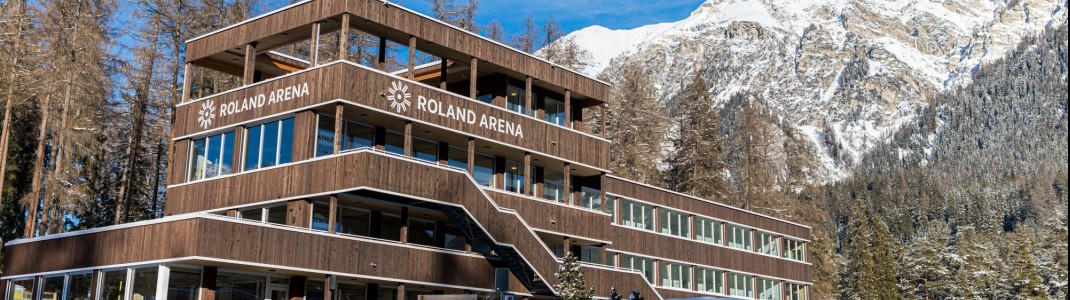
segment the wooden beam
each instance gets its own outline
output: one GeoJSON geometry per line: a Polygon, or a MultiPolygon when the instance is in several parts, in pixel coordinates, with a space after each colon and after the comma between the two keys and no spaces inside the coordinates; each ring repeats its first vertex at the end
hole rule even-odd
{"type": "Polygon", "coordinates": [[[606,119],[608,118],[606,114],[606,105],[604,104],[599,106],[600,124],[600,137],[605,138],[606,136],[606,119]]]}
{"type": "Polygon", "coordinates": [[[401,207],[401,225],[399,230],[400,242],[403,243],[407,243],[408,238],[407,237],[408,232],[409,214],[409,207],[401,207]]]}
{"type": "Polygon", "coordinates": [[[180,103],[184,103],[190,101],[190,95],[192,86],[193,78],[194,80],[193,73],[193,63],[186,63],[184,67],[184,73],[183,77],[184,81],[182,91],[182,97],[180,103]]]}
{"type": "Polygon", "coordinates": [[[333,300],[334,289],[332,287],[336,285],[336,283],[332,281],[336,280],[337,279],[333,276],[328,274],[329,275],[325,275],[324,280],[325,284],[324,289],[324,295],[323,299],[329,300],[333,300]]]}
{"type": "Polygon", "coordinates": [[[342,17],[339,40],[339,60],[348,60],[348,43],[350,24],[350,15],[347,13],[343,13],[342,17]]]}
{"type": "Polygon", "coordinates": [[[397,300],[406,300],[406,284],[404,283],[398,283],[397,290],[397,300]]]}
{"type": "Polygon", "coordinates": [[[385,70],[386,54],[386,41],[387,41],[385,37],[380,37],[378,47],[377,68],[381,70],[385,70]]]}
{"type": "Polygon", "coordinates": [[[344,124],[344,104],[336,104],[335,111],[334,137],[333,146],[333,153],[337,154],[341,152],[342,148],[344,124]]]}
{"type": "Polygon", "coordinates": [[[254,78],[255,74],[256,50],[255,41],[254,43],[245,44],[244,72],[243,73],[243,84],[247,85],[252,84],[255,82],[254,78]]]}
{"type": "Polygon", "coordinates": [[[571,94],[571,90],[566,90],[564,95],[565,115],[565,127],[572,128],[572,111],[571,94]]]}
{"type": "Polygon", "coordinates": [[[524,167],[523,174],[522,193],[526,195],[533,195],[530,184],[531,180],[531,173],[532,175],[531,168],[532,168],[531,161],[531,156],[530,152],[525,152],[524,156],[523,169],[524,167]]]}
{"type": "Polygon", "coordinates": [[[447,82],[448,68],[448,59],[444,57],[441,58],[440,69],[440,74],[439,78],[440,78],[439,88],[445,90],[447,89],[448,81],[447,82]]]}
{"type": "Polygon", "coordinates": [[[524,114],[534,116],[535,114],[531,112],[533,111],[533,102],[532,95],[533,97],[532,88],[533,80],[531,76],[526,76],[525,82],[525,86],[524,99],[525,110],[524,114]]]}
{"type": "Polygon", "coordinates": [[[469,138],[468,141],[467,146],[468,162],[467,167],[467,171],[469,174],[474,176],[475,150],[475,138],[469,138]]]}
{"type": "Polygon", "coordinates": [[[411,121],[406,121],[404,127],[404,131],[403,154],[406,156],[413,156],[412,130],[412,126],[413,126],[411,121]]]}
{"type": "Polygon", "coordinates": [[[337,216],[338,204],[338,198],[337,194],[332,194],[329,199],[329,204],[328,227],[328,233],[336,233],[337,216]]]}
{"type": "Polygon", "coordinates": [[[571,205],[572,188],[571,190],[572,182],[570,172],[571,167],[569,163],[566,162],[564,165],[563,172],[564,190],[563,194],[565,198],[563,202],[567,205],[571,205]]]}
{"type": "Polygon", "coordinates": [[[470,93],[469,97],[472,99],[477,99],[477,78],[478,58],[472,57],[470,64],[470,79],[469,77],[470,85],[470,93]]]}
{"type": "Polygon", "coordinates": [[[317,21],[312,24],[310,43],[310,67],[315,67],[319,65],[319,49],[321,26],[322,22],[317,21]]]}
{"type": "Polygon", "coordinates": [[[417,40],[415,36],[409,36],[408,47],[409,48],[408,55],[408,74],[407,78],[411,80],[415,78],[415,66],[416,44],[417,40]]]}

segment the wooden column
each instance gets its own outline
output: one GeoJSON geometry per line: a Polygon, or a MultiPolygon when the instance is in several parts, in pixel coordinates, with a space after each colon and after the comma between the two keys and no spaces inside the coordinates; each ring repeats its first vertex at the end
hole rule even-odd
{"type": "Polygon", "coordinates": [[[523,174],[522,193],[526,195],[533,195],[530,182],[532,181],[531,172],[532,165],[531,164],[531,155],[529,152],[525,152],[524,156],[523,169],[524,167],[523,174]]]}
{"type": "MultiPolygon", "coordinates": [[[[205,266],[202,271],[201,281],[199,291],[200,295],[198,300],[214,300],[215,298],[216,287],[217,269],[216,267],[209,266],[205,266]]],[[[94,280],[95,283],[99,280],[94,280]]]]}
{"type": "Polygon", "coordinates": [[[532,112],[533,107],[532,90],[532,86],[533,80],[531,76],[526,76],[525,83],[524,103],[525,107],[525,114],[535,116],[532,112]]]}
{"type": "MultiPolygon", "coordinates": [[[[600,206],[602,213],[608,210],[607,208],[608,196],[606,192],[607,172],[602,172],[599,178],[600,200],[600,206]]],[[[616,212],[616,210],[613,211],[616,212]]]]}
{"type": "Polygon", "coordinates": [[[321,26],[321,22],[317,21],[312,24],[311,34],[310,41],[310,52],[309,56],[310,62],[310,66],[314,67],[319,65],[319,47],[321,26]]]}
{"type": "Polygon", "coordinates": [[[478,59],[472,56],[470,64],[469,88],[470,88],[469,96],[472,100],[477,98],[477,79],[478,59]]]}
{"type": "Polygon", "coordinates": [[[563,202],[567,205],[571,205],[572,201],[571,200],[572,192],[571,194],[572,188],[571,189],[572,182],[570,172],[571,167],[569,163],[566,162],[564,165],[563,172],[564,189],[563,194],[566,198],[563,202]]]}
{"type": "Polygon", "coordinates": [[[566,90],[564,96],[564,103],[565,107],[564,109],[565,115],[565,127],[569,128],[573,128],[572,123],[572,113],[571,94],[571,90],[566,90]]]}
{"type": "Polygon", "coordinates": [[[408,46],[409,50],[408,55],[408,73],[407,78],[411,80],[414,79],[415,73],[415,65],[416,43],[417,40],[415,36],[410,36],[408,46]]]}
{"type": "Polygon", "coordinates": [[[605,138],[606,134],[606,121],[607,117],[606,112],[606,105],[604,104],[599,106],[600,124],[600,137],[605,138]]]}
{"type": "Polygon", "coordinates": [[[379,126],[374,127],[374,138],[373,136],[374,144],[374,148],[381,151],[385,149],[385,144],[386,128],[379,126]]]}
{"type": "Polygon", "coordinates": [[[335,111],[335,124],[333,149],[333,153],[336,154],[340,153],[342,149],[342,144],[344,139],[343,135],[344,129],[344,104],[336,104],[335,111]]]}
{"type": "Polygon", "coordinates": [[[401,223],[400,230],[399,234],[401,243],[407,243],[407,238],[409,218],[409,211],[408,207],[401,207],[401,223]]]}
{"type": "Polygon", "coordinates": [[[348,60],[348,41],[350,25],[350,15],[344,13],[342,16],[341,26],[339,34],[339,54],[338,59],[344,61],[348,60]]]}
{"type": "Polygon", "coordinates": [[[324,291],[324,295],[323,299],[328,300],[333,300],[333,296],[335,292],[335,291],[332,287],[336,285],[335,280],[337,279],[333,276],[331,275],[326,275],[324,279],[325,283],[324,291]]]}
{"type": "Polygon", "coordinates": [[[378,47],[377,68],[381,70],[385,70],[386,54],[386,37],[380,37],[378,47]]]}
{"type": "Polygon", "coordinates": [[[572,243],[571,238],[566,236],[563,241],[563,245],[562,258],[566,256],[570,253],[571,253],[572,243]]]}
{"type": "Polygon", "coordinates": [[[404,283],[398,283],[397,290],[397,300],[406,300],[406,284],[404,283]]]}
{"type": "Polygon", "coordinates": [[[239,214],[237,210],[235,209],[230,209],[228,210],[227,210],[226,214],[228,217],[237,218],[239,217],[239,214]]]}
{"type": "Polygon", "coordinates": [[[234,127],[235,136],[234,147],[232,155],[232,173],[236,173],[243,169],[245,165],[243,158],[242,153],[246,132],[243,126],[239,125],[234,127]]]}
{"type": "Polygon", "coordinates": [[[306,199],[302,199],[298,200],[292,200],[287,202],[287,209],[286,224],[290,226],[305,228],[310,228],[311,201],[306,199]]]}
{"type": "Polygon", "coordinates": [[[474,175],[475,153],[475,138],[469,138],[467,145],[468,152],[467,150],[468,157],[467,172],[472,175],[474,175]]]}
{"type": "Polygon", "coordinates": [[[183,80],[182,97],[180,103],[184,103],[190,101],[190,96],[192,85],[194,79],[193,72],[194,71],[192,63],[186,63],[184,67],[183,80]]]}
{"type": "Polygon", "coordinates": [[[448,59],[444,57],[441,58],[440,67],[440,77],[439,88],[444,90],[447,89],[448,82],[447,78],[448,72],[448,59]]]}
{"type": "Polygon", "coordinates": [[[404,131],[403,154],[406,156],[413,156],[412,133],[412,121],[406,121],[404,127],[404,131]]]}
{"type": "Polygon", "coordinates": [[[289,281],[288,294],[290,300],[301,300],[305,299],[305,295],[306,293],[305,289],[307,277],[303,276],[292,276],[289,281]]]}
{"type": "Polygon", "coordinates": [[[338,213],[338,197],[336,194],[332,194],[329,199],[329,204],[328,227],[328,233],[336,233],[336,228],[338,213]]]}
{"type": "Polygon", "coordinates": [[[244,54],[245,56],[244,61],[243,84],[248,85],[254,83],[256,55],[256,42],[245,44],[244,54]]]}

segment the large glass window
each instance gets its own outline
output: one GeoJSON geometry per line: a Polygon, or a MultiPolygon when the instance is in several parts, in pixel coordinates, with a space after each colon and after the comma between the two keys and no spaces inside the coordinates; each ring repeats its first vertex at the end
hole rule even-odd
{"type": "Polygon", "coordinates": [[[524,114],[526,113],[525,106],[525,99],[524,101],[525,92],[523,88],[517,87],[512,85],[508,85],[507,90],[507,101],[506,108],[509,110],[524,114]]]}
{"type": "Polygon", "coordinates": [[[751,280],[751,276],[745,275],[740,274],[730,273],[729,278],[729,295],[733,296],[750,298],[754,297],[753,289],[753,285],[751,280]]]}
{"type": "Polygon", "coordinates": [[[385,149],[387,152],[402,155],[404,154],[404,147],[405,139],[404,135],[396,132],[387,131],[385,139],[385,149]]]}
{"type": "Polygon", "coordinates": [[[726,225],[727,238],[728,246],[734,248],[741,249],[749,251],[752,249],[751,234],[750,229],[734,225],[726,225]]]}
{"type": "Polygon", "coordinates": [[[65,299],[72,300],[88,300],[90,295],[92,283],[92,273],[84,273],[78,274],[69,275],[69,280],[65,299]]]}
{"type": "Polygon", "coordinates": [[[337,298],[332,300],[366,300],[366,286],[358,284],[338,283],[337,298]]]}
{"type": "Polygon", "coordinates": [[[435,163],[438,161],[438,143],[433,142],[414,138],[412,141],[413,150],[412,153],[413,157],[421,160],[430,162],[435,163]]]}
{"type": "Polygon", "coordinates": [[[564,183],[564,173],[543,169],[543,192],[542,198],[553,201],[560,202],[566,202],[564,183]]]}
{"type": "Polygon", "coordinates": [[[43,278],[43,281],[41,285],[41,293],[40,291],[41,300],[60,300],[62,295],[64,283],[64,276],[61,275],[59,276],[43,278]]]}
{"type": "Polygon", "coordinates": [[[127,270],[125,269],[103,272],[103,277],[99,291],[99,299],[104,300],[123,300],[124,294],[127,287],[126,276],[127,278],[127,270]]]}
{"type": "Polygon", "coordinates": [[[312,204],[311,227],[312,230],[323,231],[329,231],[330,204],[322,202],[315,202],[312,204]]]}
{"type": "Polygon", "coordinates": [[[565,122],[565,106],[563,102],[549,97],[544,97],[544,109],[543,120],[560,126],[564,126],[565,122]]]}
{"type": "Polygon", "coordinates": [[[403,224],[401,217],[399,216],[388,214],[381,214],[381,223],[379,237],[385,239],[396,241],[400,241],[400,229],[403,224]]]}
{"type": "Polygon", "coordinates": [[[200,270],[179,268],[171,268],[169,273],[167,299],[170,300],[194,300],[198,299],[198,290],[201,278],[200,274],[200,270]]]}
{"type": "Polygon", "coordinates": [[[189,162],[188,181],[197,180],[216,177],[217,176],[230,174],[232,172],[234,141],[234,131],[221,134],[193,140],[192,142],[189,162]]]}
{"type": "Polygon", "coordinates": [[[598,211],[601,211],[601,191],[597,189],[586,187],[581,187],[580,192],[580,197],[578,205],[585,208],[598,211]]]}
{"type": "Polygon", "coordinates": [[[363,210],[344,207],[339,207],[339,214],[336,226],[336,232],[346,234],[354,235],[369,236],[370,212],[363,210]]]}
{"type": "Polygon", "coordinates": [[[654,208],[653,206],[637,202],[622,199],[621,206],[621,212],[623,225],[638,228],[649,230],[654,230],[654,208]]]}
{"type": "Polygon", "coordinates": [[[623,254],[621,256],[621,267],[623,268],[636,270],[643,274],[649,283],[655,283],[654,270],[655,265],[653,259],[623,254]]]}
{"type": "Polygon", "coordinates": [[[473,178],[481,185],[489,187],[495,187],[493,178],[495,170],[495,157],[478,154],[476,154],[473,169],[473,178]]]}
{"type": "Polygon", "coordinates": [[[785,247],[784,248],[784,257],[790,259],[799,261],[803,261],[803,242],[795,240],[787,239],[783,239],[785,247]]]}
{"type": "Polygon", "coordinates": [[[691,275],[690,266],[688,266],[676,263],[662,262],[661,268],[662,266],[661,279],[662,279],[661,286],[667,287],[691,289],[691,275]]]}
{"type": "Polygon", "coordinates": [[[318,120],[315,155],[316,157],[333,154],[335,137],[335,118],[323,115],[318,115],[318,120]]]}
{"type": "Polygon", "coordinates": [[[505,189],[512,192],[519,193],[525,193],[525,185],[524,168],[523,164],[511,161],[506,161],[505,170],[505,189]]]}
{"type": "Polygon", "coordinates": [[[759,293],[759,299],[768,300],[780,300],[780,282],[777,280],[762,278],[758,277],[759,293]]]}
{"type": "Polygon", "coordinates": [[[721,244],[721,223],[710,219],[700,217],[696,217],[695,236],[696,240],[709,243],[721,244]]]}
{"type": "Polygon", "coordinates": [[[285,204],[268,207],[248,209],[239,211],[239,218],[255,221],[258,221],[283,225],[288,224],[286,223],[287,205],[285,204]]]}
{"type": "Polygon", "coordinates": [[[701,292],[724,294],[724,289],[722,279],[722,272],[716,270],[698,267],[696,267],[696,278],[697,290],[701,292]]]}
{"type": "Polygon", "coordinates": [[[147,268],[134,269],[134,273],[132,289],[132,300],[156,300],[156,294],[157,280],[159,272],[159,267],[149,267],[147,268]]]}
{"type": "Polygon", "coordinates": [[[429,246],[435,246],[435,238],[436,224],[432,221],[417,219],[409,219],[409,225],[407,241],[411,243],[429,246]]]}
{"type": "Polygon", "coordinates": [[[443,247],[449,249],[462,251],[466,250],[466,237],[464,233],[460,228],[455,225],[451,224],[447,224],[444,229],[444,243],[443,247]]]}
{"type": "Polygon", "coordinates": [[[288,163],[292,161],[292,153],[294,133],[294,118],[288,118],[251,127],[246,130],[245,170],[251,170],[273,166],[288,163]]]}
{"type": "MultiPolygon", "coordinates": [[[[307,280],[305,285],[305,289],[304,300],[324,300],[326,285],[325,281],[313,280],[307,280]]],[[[276,300],[275,298],[271,300],[276,300]]]]}
{"type": "Polygon", "coordinates": [[[777,246],[777,237],[771,233],[763,232],[758,232],[758,239],[759,247],[758,251],[761,253],[775,256],[779,256],[779,250],[777,246]]]}
{"type": "Polygon", "coordinates": [[[265,276],[241,274],[237,273],[218,272],[216,282],[216,300],[259,300],[264,299],[263,295],[265,288],[266,280],[265,276]]]}
{"type": "Polygon", "coordinates": [[[618,198],[613,196],[607,195],[606,205],[605,210],[605,212],[611,215],[611,221],[614,225],[615,224],[617,223],[616,214],[616,203],[618,200],[618,198]]]}
{"type": "Polygon", "coordinates": [[[467,170],[468,166],[468,157],[467,150],[455,147],[449,147],[448,150],[447,164],[451,167],[463,170],[467,170]]]}
{"type": "Polygon", "coordinates": [[[590,263],[599,264],[603,264],[602,259],[602,247],[594,246],[582,246],[580,256],[581,261],[590,263]]]}
{"type": "Polygon", "coordinates": [[[660,210],[661,214],[661,233],[668,234],[688,238],[690,237],[689,230],[689,215],[680,212],[662,208],[660,210]]]}
{"type": "Polygon", "coordinates": [[[371,126],[367,126],[351,122],[347,122],[345,132],[346,139],[343,144],[343,149],[352,149],[368,147],[373,147],[374,145],[375,128],[371,126]]]}
{"type": "Polygon", "coordinates": [[[786,283],[785,286],[786,295],[785,299],[792,300],[805,300],[807,299],[806,295],[805,286],[798,284],[786,283]]]}
{"type": "Polygon", "coordinates": [[[13,280],[9,282],[9,286],[8,295],[7,299],[14,300],[28,300],[33,299],[34,291],[33,283],[34,283],[33,279],[28,278],[21,280],[13,280]]]}

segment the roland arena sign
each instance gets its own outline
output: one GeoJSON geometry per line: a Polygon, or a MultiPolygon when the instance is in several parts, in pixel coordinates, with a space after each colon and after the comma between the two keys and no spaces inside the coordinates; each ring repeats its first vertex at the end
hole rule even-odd
{"type": "Polygon", "coordinates": [[[417,95],[414,103],[408,85],[400,81],[394,81],[383,96],[390,102],[390,107],[398,113],[405,113],[411,108],[429,113],[444,118],[463,122],[470,125],[487,129],[519,138],[523,138],[523,130],[521,124],[480,113],[470,109],[456,106],[431,98],[421,95],[417,95]]]}

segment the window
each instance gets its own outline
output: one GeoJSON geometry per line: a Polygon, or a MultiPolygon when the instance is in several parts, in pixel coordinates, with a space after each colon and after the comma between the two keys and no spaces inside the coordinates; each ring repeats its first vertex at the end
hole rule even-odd
{"type": "Polygon", "coordinates": [[[524,194],[526,190],[525,186],[524,167],[522,164],[511,161],[506,161],[505,168],[505,189],[512,192],[524,194]]]}
{"type": "Polygon", "coordinates": [[[132,295],[132,300],[156,300],[156,292],[157,280],[159,272],[159,267],[150,267],[148,268],[143,268],[135,269],[133,274],[132,295]]]}
{"type": "Polygon", "coordinates": [[[201,279],[200,270],[192,269],[171,268],[169,274],[167,300],[194,300],[198,299],[198,293],[201,279]]]}
{"type": "Polygon", "coordinates": [[[582,246],[580,254],[580,260],[584,262],[592,263],[597,264],[602,264],[602,247],[594,246],[582,246]]]}
{"type": "Polygon", "coordinates": [[[566,196],[565,198],[564,182],[564,174],[560,172],[551,171],[543,169],[543,192],[542,198],[553,201],[565,203],[566,196]]]}
{"type": "Polygon", "coordinates": [[[477,100],[484,103],[489,104],[493,104],[494,95],[490,92],[479,90],[477,90],[477,100]]]}
{"type": "Polygon", "coordinates": [[[374,145],[375,128],[371,126],[367,126],[351,122],[347,122],[345,132],[346,139],[341,147],[344,149],[352,149],[368,147],[373,147],[374,145]]]}
{"type": "Polygon", "coordinates": [[[274,121],[256,126],[250,127],[246,130],[245,170],[251,170],[268,167],[291,162],[292,156],[294,121],[293,117],[276,121],[274,121]]]}
{"type": "Polygon", "coordinates": [[[435,246],[435,238],[436,226],[435,222],[418,219],[410,219],[407,240],[407,242],[417,244],[429,246],[435,246]]]}
{"type": "Polygon", "coordinates": [[[785,283],[785,289],[786,295],[785,299],[794,300],[807,300],[805,288],[806,289],[804,285],[788,283],[785,283]]]}
{"type": "Polygon", "coordinates": [[[751,280],[751,276],[739,274],[731,273],[729,276],[729,295],[734,296],[750,298],[754,298],[753,290],[753,286],[751,280]]]}
{"type": "Polygon", "coordinates": [[[337,291],[337,298],[333,300],[366,300],[366,288],[364,285],[352,284],[339,283],[337,291]]]}
{"type": "Polygon", "coordinates": [[[43,278],[40,289],[40,300],[60,300],[63,292],[64,280],[64,275],[43,278]]]}
{"type": "MultiPolygon", "coordinates": [[[[303,300],[324,300],[325,293],[326,287],[326,282],[317,280],[307,280],[305,284],[304,292],[305,292],[303,300]]],[[[271,300],[277,300],[276,298],[271,300]]]]}
{"type": "Polygon", "coordinates": [[[751,233],[750,229],[745,228],[734,225],[726,225],[727,238],[728,246],[739,249],[750,251],[752,248],[751,237],[751,233]]]}
{"type": "Polygon", "coordinates": [[[759,292],[759,299],[768,300],[780,300],[780,282],[777,280],[762,278],[758,278],[759,292]]]}
{"type": "Polygon", "coordinates": [[[287,204],[283,204],[264,208],[257,208],[239,211],[239,217],[243,219],[284,225],[286,224],[287,204]]]}
{"type": "Polygon", "coordinates": [[[605,212],[611,215],[611,221],[613,224],[617,224],[616,213],[616,208],[615,206],[617,199],[616,197],[607,195],[606,203],[605,212]]]}
{"type": "Polygon", "coordinates": [[[494,187],[494,180],[493,180],[495,169],[495,158],[491,156],[476,154],[473,169],[473,177],[479,184],[488,187],[494,187]]]}
{"type": "Polygon", "coordinates": [[[266,280],[265,276],[252,275],[224,272],[220,271],[217,275],[216,282],[216,300],[257,300],[264,299],[263,295],[265,288],[266,280]]]}
{"type": "Polygon", "coordinates": [[[544,98],[544,109],[543,120],[560,126],[564,126],[565,122],[565,106],[563,102],[555,99],[553,99],[548,96],[544,98]]]}
{"type": "Polygon", "coordinates": [[[8,297],[5,299],[16,300],[28,300],[33,299],[34,291],[34,282],[32,278],[28,278],[24,279],[18,280],[13,280],[9,282],[8,297]]]}
{"type": "Polygon", "coordinates": [[[192,181],[216,177],[217,176],[230,174],[232,172],[234,141],[234,132],[226,133],[198,139],[192,141],[188,172],[188,180],[192,181]]]}
{"type": "Polygon", "coordinates": [[[370,212],[363,210],[344,207],[339,207],[339,213],[335,232],[344,234],[366,236],[370,235],[369,229],[370,219],[370,212]]]}
{"type": "Polygon", "coordinates": [[[689,229],[689,215],[680,212],[661,208],[661,233],[668,234],[688,238],[690,238],[689,229]]]}
{"type": "Polygon", "coordinates": [[[803,246],[803,242],[795,240],[788,239],[784,239],[784,257],[790,259],[800,261],[804,260],[803,246]]]}
{"type": "Polygon", "coordinates": [[[312,230],[323,231],[329,231],[329,225],[330,207],[329,203],[317,202],[312,204],[311,227],[312,230]]]}
{"type": "Polygon", "coordinates": [[[763,232],[758,232],[759,252],[768,255],[779,256],[779,250],[777,246],[777,237],[771,233],[763,232]]]}
{"type": "Polygon", "coordinates": [[[654,230],[654,207],[652,206],[628,200],[622,200],[621,205],[621,212],[623,225],[638,228],[649,230],[654,230]]]}
{"type": "Polygon", "coordinates": [[[438,159],[438,143],[414,138],[412,141],[413,148],[412,153],[413,157],[428,162],[437,163],[438,159]]]}
{"type": "Polygon", "coordinates": [[[690,266],[686,266],[681,264],[675,263],[663,262],[661,266],[662,267],[661,278],[662,279],[661,286],[667,287],[691,289],[690,266]]]}
{"type": "Polygon", "coordinates": [[[581,187],[580,200],[579,206],[592,210],[601,211],[601,191],[599,190],[587,187],[581,187]]]}
{"type": "Polygon", "coordinates": [[[636,270],[643,274],[647,281],[652,284],[655,283],[654,270],[654,261],[653,259],[623,254],[621,256],[621,267],[623,268],[636,270]]]}
{"type": "Polygon", "coordinates": [[[466,250],[466,245],[467,241],[466,237],[464,233],[460,228],[455,225],[451,224],[446,224],[445,228],[443,229],[444,233],[444,238],[442,247],[449,249],[462,251],[466,250]]]}
{"type": "Polygon", "coordinates": [[[335,118],[323,115],[318,115],[318,123],[316,141],[316,146],[315,155],[316,157],[333,154],[334,150],[335,132],[335,118]]]}
{"type": "Polygon", "coordinates": [[[720,222],[700,217],[696,217],[695,236],[696,240],[709,243],[721,244],[721,224],[720,222]]]}
{"type": "Polygon", "coordinates": [[[467,170],[468,166],[468,155],[467,150],[455,147],[449,147],[447,155],[447,164],[451,167],[463,170],[467,170]]]}
{"type": "MultiPolygon", "coordinates": [[[[88,300],[90,295],[92,280],[92,273],[84,273],[82,274],[78,274],[70,275],[65,299],[72,300],[88,300]]],[[[187,299],[173,298],[168,299],[185,300],[187,299]]]]}
{"type": "Polygon", "coordinates": [[[381,222],[379,236],[377,237],[381,238],[396,241],[400,241],[400,229],[403,224],[401,217],[396,215],[386,214],[381,214],[381,222]]]}
{"type": "Polygon", "coordinates": [[[722,279],[722,272],[716,270],[698,267],[696,267],[696,278],[697,290],[701,292],[724,294],[724,289],[722,279]]]}
{"type": "Polygon", "coordinates": [[[404,155],[404,148],[405,138],[403,134],[387,131],[385,139],[385,150],[388,152],[400,155],[404,155]]]}
{"type": "Polygon", "coordinates": [[[127,286],[126,282],[127,272],[126,268],[120,270],[108,271],[103,273],[103,277],[99,291],[99,300],[122,300],[124,296],[125,290],[127,286]]]}
{"type": "Polygon", "coordinates": [[[525,106],[526,104],[524,99],[525,95],[525,92],[523,88],[517,87],[512,85],[508,85],[507,90],[507,100],[506,109],[517,112],[521,114],[526,114],[525,106]]]}

